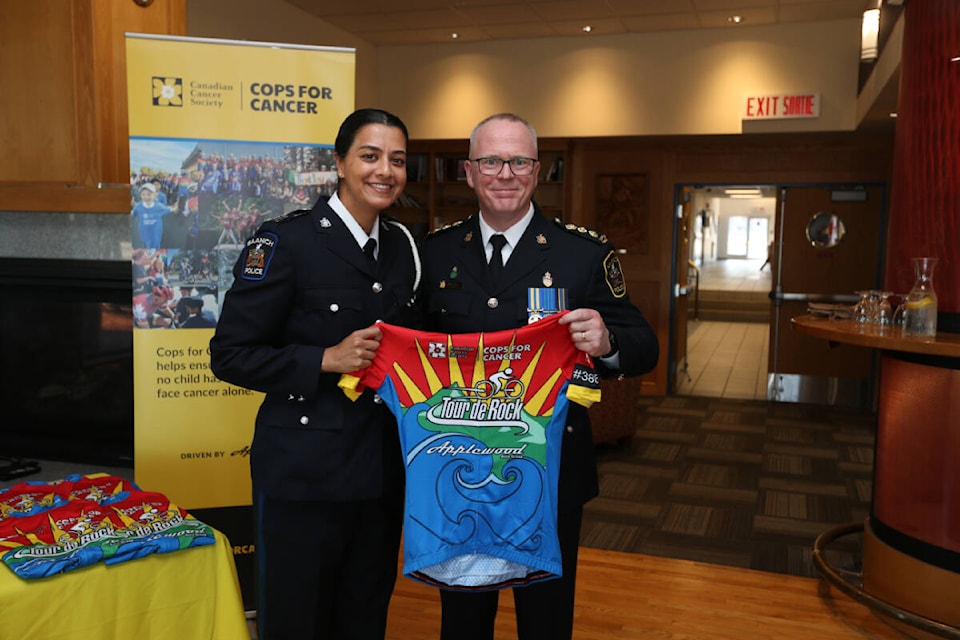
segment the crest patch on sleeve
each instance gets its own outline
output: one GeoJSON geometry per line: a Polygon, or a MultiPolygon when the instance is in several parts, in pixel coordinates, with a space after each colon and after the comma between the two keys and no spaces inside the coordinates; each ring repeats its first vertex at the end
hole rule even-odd
{"type": "Polygon", "coordinates": [[[626,293],[626,287],[622,268],[617,255],[614,251],[610,251],[603,262],[605,280],[612,294],[616,298],[622,298],[626,293]]]}
{"type": "Polygon", "coordinates": [[[261,280],[265,278],[271,261],[278,242],[278,236],[272,233],[265,232],[247,240],[244,250],[241,278],[248,280],[261,280]]]}

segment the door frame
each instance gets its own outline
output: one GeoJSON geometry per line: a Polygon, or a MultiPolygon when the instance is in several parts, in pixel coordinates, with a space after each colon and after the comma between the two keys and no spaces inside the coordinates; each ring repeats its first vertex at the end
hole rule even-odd
{"type": "MultiPolygon", "coordinates": [[[[816,398],[803,397],[791,398],[773,392],[772,387],[777,373],[777,337],[781,329],[778,316],[784,293],[781,286],[782,278],[782,229],[784,210],[783,193],[788,188],[821,188],[841,191],[857,188],[881,188],[878,258],[876,268],[875,287],[882,287],[885,264],[886,236],[885,232],[888,214],[889,183],[870,181],[846,182],[831,182],[821,181],[800,183],[727,181],[714,183],[675,183],[674,201],[671,213],[673,220],[673,244],[671,266],[671,290],[669,310],[669,366],[667,378],[667,395],[677,394],[678,378],[682,373],[675,367],[680,353],[686,361],[687,339],[686,326],[678,328],[678,322],[688,322],[687,299],[681,292],[680,277],[686,282],[686,275],[680,273],[680,255],[684,256],[683,262],[685,266],[688,241],[689,218],[684,218],[684,209],[689,210],[692,191],[704,188],[721,188],[757,187],[774,189],[776,196],[773,229],[774,244],[771,258],[772,288],[771,293],[770,347],[768,355],[768,401],[795,402],[817,402],[816,398]]],[[[869,388],[866,395],[872,399],[873,389],[869,388]]],[[[819,402],[823,404],[835,404],[835,402],[819,402]]]]}
{"type": "Polygon", "coordinates": [[[689,318],[688,302],[689,296],[688,261],[691,213],[693,187],[689,185],[676,185],[673,212],[672,242],[673,246],[670,275],[671,279],[669,313],[670,318],[667,381],[667,395],[676,394],[679,376],[687,374],[687,331],[686,324],[689,318]]]}

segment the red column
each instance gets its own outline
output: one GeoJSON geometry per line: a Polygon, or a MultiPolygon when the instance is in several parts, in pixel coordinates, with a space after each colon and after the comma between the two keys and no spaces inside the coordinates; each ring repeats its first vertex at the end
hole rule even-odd
{"type": "Polygon", "coordinates": [[[931,256],[940,258],[934,276],[934,286],[938,295],[941,331],[960,332],[960,61],[951,61],[960,57],[960,2],[956,0],[908,0],[904,8],[904,30],[888,234],[885,286],[896,293],[907,293],[913,282],[912,257],[931,256]]]}

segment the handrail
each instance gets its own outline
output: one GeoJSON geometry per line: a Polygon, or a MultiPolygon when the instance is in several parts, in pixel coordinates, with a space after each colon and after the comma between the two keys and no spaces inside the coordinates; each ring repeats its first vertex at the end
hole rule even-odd
{"type": "Polygon", "coordinates": [[[832,542],[841,537],[852,534],[862,533],[865,527],[862,520],[834,527],[817,536],[813,546],[812,560],[815,567],[825,580],[853,599],[872,610],[899,622],[929,634],[950,640],[960,640],[960,628],[931,619],[927,617],[904,610],[891,603],[867,593],[862,586],[862,582],[856,584],[846,579],[828,563],[825,557],[826,547],[832,542]]]}
{"type": "Polygon", "coordinates": [[[695,283],[694,290],[695,294],[694,311],[693,319],[699,320],[699,293],[700,273],[700,269],[693,260],[688,260],[688,267],[692,267],[695,272],[695,283]]]}

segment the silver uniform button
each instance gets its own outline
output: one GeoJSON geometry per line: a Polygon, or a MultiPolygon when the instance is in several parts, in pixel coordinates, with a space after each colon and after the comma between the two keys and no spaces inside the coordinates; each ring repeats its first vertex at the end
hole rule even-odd
{"type": "Polygon", "coordinates": [[[374,394],[374,396],[373,400],[375,404],[383,404],[383,400],[382,399],[378,394],[374,394]]]}
{"type": "Polygon", "coordinates": [[[307,416],[301,416],[300,421],[301,424],[303,425],[307,425],[309,422],[309,417],[307,416]]]}
{"type": "Polygon", "coordinates": [[[566,430],[568,433],[572,433],[574,430],[571,424],[566,426],[566,430]]]}
{"type": "Polygon", "coordinates": [[[487,305],[489,308],[494,309],[498,307],[499,303],[498,299],[494,297],[493,297],[489,299],[488,298],[487,305]]]}
{"type": "Polygon", "coordinates": [[[330,311],[334,312],[338,312],[339,310],[339,305],[335,303],[331,303],[329,307],[330,311]]]}
{"type": "Polygon", "coordinates": [[[371,288],[374,293],[379,293],[383,290],[383,285],[379,282],[374,282],[371,288]]]}

